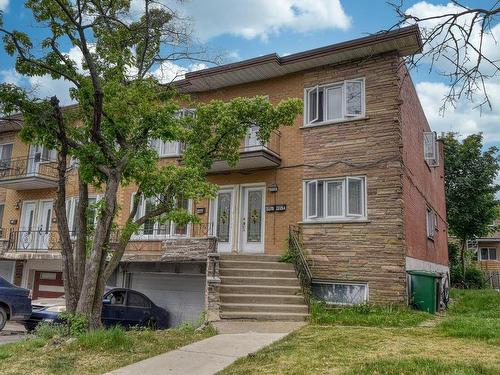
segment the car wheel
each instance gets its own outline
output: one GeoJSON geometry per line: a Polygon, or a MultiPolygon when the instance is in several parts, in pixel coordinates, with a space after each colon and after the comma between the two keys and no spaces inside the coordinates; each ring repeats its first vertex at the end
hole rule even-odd
{"type": "Polygon", "coordinates": [[[4,327],[7,321],[7,312],[5,308],[4,307],[0,307],[0,331],[3,330],[4,327]]]}

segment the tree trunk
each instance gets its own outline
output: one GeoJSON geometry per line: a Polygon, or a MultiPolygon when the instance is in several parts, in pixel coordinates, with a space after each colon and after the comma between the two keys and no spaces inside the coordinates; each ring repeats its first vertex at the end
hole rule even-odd
{"type": "Polygon", "coordinates": [[[78,295],[80,295],[83,283],[85,273],[87,240],[88,233],[87,232],[87,219],[88,197],[88,185],[81,180],[79,175],[79,199],[77,209],[76,237],[74,259],[74,266],[75,282],[78,295]]]}
{"type": "Polygon", "coordinates": [[[98,318],[95,313],[95,298],[102,298],[102,293],[98,290],[103,274],[103,269],[107,252],[109,251],[111,226],[116,212],[116,196],[119,185],[120,177],[114,174],[108,178],[104,198],[104,206],[97,223],[92,245],[90,256],[88,257],[80,296],[77,307],[77,312],[81,313],[89,319],[90,329],[100,327],[100,315],[98,318]]]}
{"type": "Polygon", "coordinates": [[[466,239],[462,239],[461,244],[460,258],[462,275],[462,279],[465,280],[465,250],[467,242],[467,240],[466,239]]]}

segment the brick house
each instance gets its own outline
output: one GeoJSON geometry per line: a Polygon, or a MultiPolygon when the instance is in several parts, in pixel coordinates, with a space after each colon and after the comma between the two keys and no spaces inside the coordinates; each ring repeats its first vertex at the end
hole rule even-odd
{"type": "MultiPolygon", "coordinates": [[[[180,227],[174,224],[149,223],[132,239],[119,269],[110,281],[111,285],[127,286],[140,290],[174,313],[174,323],[195,319],[203,309],[215,310],[215,318],[303,318],[306,312],[292,265],[277,262],[277,257],[285,251],[290,225],[299,226],[304,250],[316,284],[330,303],[405,303],[407,299],[407,269],[422,269],[448,273],[447,236],[442,155],[443,148],[428,125],[412,82],[402,63],[402,57],[420,52],[421,42],[418,27],[410,27],[282,57],[273,54],[186,74],[176,87],[198,102],[244,96],[265,95],[274,104],[291,97],[304,99],[304,112],[293,127],[279,129],[264,146],[257,141],[255,129],[251,129],[242,145],[240,162],[233,169],[223,162],[214,163],[207,179],[221,187],[214,201],[182,202],[185,207],[198,214],[203,224],[180,227]]],[[[55,192],[55,180],[51,166],[54,154],[40,147],[24,145],[17,135],[19,128],[4,123],[0,128],[0,147],[3,169],[0,173],[2,236],[5,244],[0,271],[14,282],[33,289],[35,296],[55,295],[61,292],[60,262],[51,203],[55,192]],[[37,228],[36,235],[27,236],[30,227],[37,228]]],[[[179,159],[183,150],[178,143],[153,142],[162,162],[179,159]]],[[[123,187],[118,194],[122,215],[117,220],[120,225],[130,208],[135,187],[123,187]]],[[[70,218],[74,209],[77,184],[70,176],[67,208],[70,218]]],[[[99,193],[94,191],[93,198],[99,200],[99,193]]]]}

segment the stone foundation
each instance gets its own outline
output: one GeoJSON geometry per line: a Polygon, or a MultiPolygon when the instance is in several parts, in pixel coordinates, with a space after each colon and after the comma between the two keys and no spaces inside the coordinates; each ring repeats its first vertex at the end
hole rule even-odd
{"type": "Polygon", "coordinates": [[[178,262],[206,260],[207,254],[216,252],[217,245],[217,241],[215,237],[206,237],[202,238],[179,238],[167,239],[163,241],[162,246],[163,253],[160,259],[162,261],[173,261],[178,262]]]}

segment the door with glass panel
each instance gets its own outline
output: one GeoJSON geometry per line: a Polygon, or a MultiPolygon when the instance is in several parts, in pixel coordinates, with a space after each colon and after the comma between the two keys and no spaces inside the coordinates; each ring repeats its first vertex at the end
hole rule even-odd
{"type": "Polygon", "coordinates": [[[40,145],[30,145],[29,157],[27,167],[27,173],[33,175],[38,173],[40,169],[40,165],[56,159],[56,150],[50,150],[40,145]]]}
{"type": "Polygon", "coordinates": [[[219,252],[231,252],[232,248],[233,238],[234,207],[234,206],[234,189],[220,189],[213,203],[215,216],[213,220],[214,226],[214,233],[217,237],[218,249],[219,252]]]}
{"type": "Polygon", "coordinates": [[[22,207],[22,211],[18,235],[18,249],[23,250],[30,250],[35,248],[36,242],[37,223],[36,214],[37,202],[24,202],[22,207]]]}
{"type": "Polygon", "coordinates": [[[41,201],[39,205],[39,213],[37,229],[36,236],[36,249],[46,250],[49,246],[51,232],[50,231],[51,219],[53,207],[52,201],[41,201]]]}
{"type": "Polygon", "coordinates": [[[243,187],[241,192],[240,227],[240,231],[239,235],[240,241],[240,251],[245,252],[251,252],[264,253],[264,224],[265,202],[265,187],[243,187]]]}

